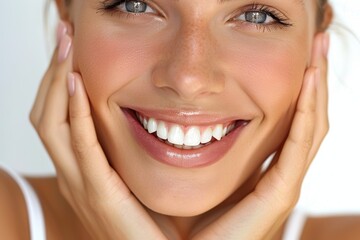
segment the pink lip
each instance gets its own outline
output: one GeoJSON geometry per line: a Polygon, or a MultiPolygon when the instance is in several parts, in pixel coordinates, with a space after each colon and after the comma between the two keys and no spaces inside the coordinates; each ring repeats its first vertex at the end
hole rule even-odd
{"type": "Polygon", "coordinates": [[[158,161],[175,167],[186,168],[191,168],[208,166],[218,161],[230,150],[239,134],[245,126],[241,124],[220,141],[216,141],[202,148],[188,150],[176,148],[160,141],[154,136],[146,131],[140,124],[131,110],[123,109],[124,114],[128,120],[131,131],[138,142],[149,154],[152,158],[158,161]]]}

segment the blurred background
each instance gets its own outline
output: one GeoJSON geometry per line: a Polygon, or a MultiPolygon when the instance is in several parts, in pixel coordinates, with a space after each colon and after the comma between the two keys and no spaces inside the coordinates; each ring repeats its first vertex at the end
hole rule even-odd
{"type": "MultiPolygon", "coordinates": [[[[359,74],[360,66],[360,0],[332,0],[335,11],[335,22],[329,31],[331,36],[329,79],[330,102],[329,109],[331,128],[329,133],[308,173],[304,183],[301,197],[297,207],[315,215],[319,214],[354,213],[360,214],[360,78],[359,74]]],[[[48,20],[45,20],[45,0],[28,1],[30,0],[8,1],[0,0],[0,7],[2,11],[0,17],[0,160],[0,164],[5,164],[26,175],[43,175],[54,174],[54,169],[46,152],[29,122],[28,117],[39,83],[46,69],[54,47],[54,29],[56,29],[56,14],[54,6],[50,7],[48,20]]]]}

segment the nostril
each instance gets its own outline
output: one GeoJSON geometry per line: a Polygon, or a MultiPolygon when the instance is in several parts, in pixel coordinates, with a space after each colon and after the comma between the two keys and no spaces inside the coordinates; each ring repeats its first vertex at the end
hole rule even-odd
{"type": "Polygon", "coordinates": [[[152,75],[152,82],[154,86],[176,94],[180,98],[187,101],[191,100],[211,94],[221,93],[225,87],[225,80],[224,76],[221,72],[216,70],[208,65],[200,64],[196,65],[192,64],[178,63],[173,63],[162,66],[158,66],[154,71],[152,75]]]}

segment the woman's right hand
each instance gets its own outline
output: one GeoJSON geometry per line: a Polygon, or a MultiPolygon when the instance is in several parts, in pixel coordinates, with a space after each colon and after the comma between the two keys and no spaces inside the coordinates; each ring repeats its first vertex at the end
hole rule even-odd
{"type": "Polygon", "coordinates": [[[88,99],[81,77],[78,73],[72,73],[72,42],[70,26],[60,22],[58,34],[60,44],[56,49],[50,65],[42,80],[30,117],[32,123],[52,159],[56,169],[59,187],[63,195],[72,207],[86,228],[95,239],[167,239],[146,211],[130,191],[118,175],[109,164],[97,138],[88,99]]]}

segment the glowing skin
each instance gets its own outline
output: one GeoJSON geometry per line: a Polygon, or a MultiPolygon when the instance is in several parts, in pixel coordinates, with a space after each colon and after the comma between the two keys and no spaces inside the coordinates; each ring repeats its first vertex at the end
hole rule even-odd
{"type": "Polygon", "coordinates": [[[77,14],[74,18],[74,68],[82,75],[92,106],[99,139],[111,163],[131,190],[144,205],[155,212],[176,216],[194,216],[205,212],[218,205],[236,191],[242,196],[251,189],[252,185],[243,185],[269,155],[278,149],[287,134],[310,55],[310,51],[315,28],[315,1],[305,0],[304,6],[297,1],[268,0],[257,3],[265,5],[287,17],[292,26],[269,25],[267,29],[259,29],[252,24],[232,20],[252,5],[253,1],[234,0],[220,3],[216,0],[197,1],[189,0],[172,1],[156,0],[148,4],[155,12],[126,17],[118,13],[107,13],[97,11],[103,5],[95,0],[76,0],[72,6],[77,14]],[[179,168],[154,161],[136,140],[129,129],[128,122],[120,107],[148,109],[154,111],[174,110],[185,114],[177,114],[174,121],[192,121],[192,115],[202,118],[230,118],[251,120],[229,151],[217,163],[204,167],[189,169],[179,168]]]}

